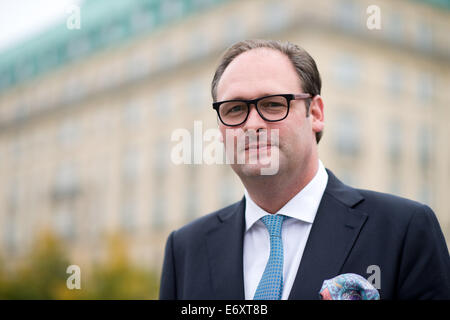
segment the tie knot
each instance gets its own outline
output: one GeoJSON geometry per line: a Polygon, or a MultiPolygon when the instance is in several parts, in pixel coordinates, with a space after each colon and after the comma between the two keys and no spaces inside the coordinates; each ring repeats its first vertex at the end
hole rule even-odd
{"type": "Polygon", "coordinates": [[[275,214],[271,214],[269,215],[263,216],[260,220],[264,223],[269,232],[270,237],[281,237],[281,231],[282,225],[284,220],[288,218],[287,216],[275,214]]]}

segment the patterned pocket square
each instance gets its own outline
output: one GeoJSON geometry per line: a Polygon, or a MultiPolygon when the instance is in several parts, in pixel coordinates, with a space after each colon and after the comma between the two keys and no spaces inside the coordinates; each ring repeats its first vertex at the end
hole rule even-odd
{"type": "Polygon", "coordinates": [[[359,275],[351,273],[339,275],[329,280],[325,280],[319,293],[321,299],[324,300],[379,300],[380,296],[378,290],[364,278],[359,275]]]}

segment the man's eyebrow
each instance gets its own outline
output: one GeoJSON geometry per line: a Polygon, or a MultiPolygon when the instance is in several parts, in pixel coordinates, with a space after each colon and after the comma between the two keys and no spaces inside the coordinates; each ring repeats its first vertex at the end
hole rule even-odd
{"type": "Polygon", "coordinates": [[[257,96],[249,99],[250,98],[244,98],[243,96],[239,96],[241,95],[235,97],[224,99],[221,101],[236,100],[250,100],[259,99],[257,98],[268,96],[275,95],[278,93],[264,93],[262,94],[257,96]]]}
{"type": "Polygon", "coordinates": [[[220,101],[236,100],[248,100],[250,99],[246,99],[240,96],[236,96],[238,97],[227,98],[220,101]]]}

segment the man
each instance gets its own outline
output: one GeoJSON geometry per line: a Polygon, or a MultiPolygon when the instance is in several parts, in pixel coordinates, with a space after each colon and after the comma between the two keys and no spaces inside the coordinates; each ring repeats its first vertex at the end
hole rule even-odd
{"type": "Polygon", "coordinates": [[[306,51],[289,42],[258,40],[250,40],[237,43],[227,50],[215,74],[212,84],[212,94],[225,147],[234,151],[236,156],[244,155],[245,163],[234,162],[230,165],[245,186],[245,196],[241,201],[199,219],[170,234],[166,246],[160,292],[160,299],[318,299],[323,281],[342,274],[355,273],[367,279],[373,274],[381,299],[450,299],[450,258],[443,235],[433,211],[423,204],[386,194],[352,188],[339,181],[332,172],[324,168],[318,156],[318,146],[324,127],[324,103],[320,96],[321,80],[315,62],[306,51]],[[265,165],[262,161],[250,162],[251,155],[261,160],[264,156],[276,154],[277,170],[274,174],[261,174],[265,165]],[[243,148],[235,147],[234,141],[248,132],[255,132],[259,140],[246,142],[243,148]],[[236,139],[224,139],[231,132],[236,139]],[[278,139],[270,138],[273,131],[278,139]]]}

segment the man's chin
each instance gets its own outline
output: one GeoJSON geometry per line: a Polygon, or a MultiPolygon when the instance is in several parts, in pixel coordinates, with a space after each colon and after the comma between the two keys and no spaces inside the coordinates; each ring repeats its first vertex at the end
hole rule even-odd
{"type": "Polygon", "coordinates": [[[272,146],[270,149],[262,151],[249,150],[241,151],[238,157],[234,159],[236,161],[231,165],[234,171],[240,176],[246,177],[269,176],[278,174],[280,163],[280,157],[279,148],[272,146]]]}
{"type": "Polygon", "coordinates": [[[271,176],[276,175],[279,171],[278,165],[268,164],[270,165],[266,164],[256,163],[258,164],[236,164],[232,165],[233,170],[235,171],[238,176],[246,177],[271,176]]]}

